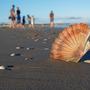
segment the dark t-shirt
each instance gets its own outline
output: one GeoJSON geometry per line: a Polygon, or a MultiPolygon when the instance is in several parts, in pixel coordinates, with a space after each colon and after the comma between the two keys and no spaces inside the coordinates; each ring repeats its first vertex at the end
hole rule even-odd
{"type": "Polygon", "coordinates": [[[50,22],[53,22],[54,20],[54,13],[52,11],[50,14],[50,22]]]}
{"type": "Polygon", "coordinates": [[[25,18],[23,16],[22,23],[24,25],[26,23],[25,18]]]}
{"type": "Polygon", "coordinates": [[[19,16],[21,12],[19,11],[21,10],[17,10],[17,15],[19,16]]]}
{"type": "Polygon", "coordinates": [[[52,13],[50,13],[50,18],[54,18],[54,14],[52,13]]]}

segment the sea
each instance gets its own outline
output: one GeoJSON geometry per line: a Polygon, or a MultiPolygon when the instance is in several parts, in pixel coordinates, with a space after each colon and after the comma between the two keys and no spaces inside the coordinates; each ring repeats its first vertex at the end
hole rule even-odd
{"type": "MultiPolygon", "coordinates": [[[[62,27],[63,28],[68,26],[72,24],[79,23],[85,23],[89,25],[90,27],[90,18],[83,18],[79,17],[75,18],[76,17],[71,17],[69,18],[56,18],[54,19],[55,27],[60,28],[58,27],[62,27]]],[[[36,18],[35,21],[36,24],[49,24],[50,23],[50,19],[48,18],[36,18]]]]}
{"type": "MultiPolygon", "coordinates": [[[[90,18],[84,18],[76,17],[78,18],[72,17],[68,18],[55,18],[54,21],[56,23],[82,23],[80,22],[86,23],[90,23],[90,18]]],[[[35,22],[39,24],[49,23],[50,21],[50,19],[48,18],[35,18],[35,22]]]]}
{"type": "MultiPolygon", "coordinates": [[[[87,18],[83,17],[85,18],[79,17],[68,17],[70,18],[66,17],[68,18],[56,18],[54,19],[55,27],[59,28],[59,27],[63,28],[68,26],[72,24],[79,23],[85,23],[89,25],[90,27],[90,18],[87,18]]],[[[50,19],[48,18],[35,18],[35,24],[49,24],[50,23],[50,19]]],[[[0,22],[0,26],[5,25],[11,22],[9,21],[5,22],[0,22]]],[[[28,23],[26,20],[26,25],[28,23]]]]}

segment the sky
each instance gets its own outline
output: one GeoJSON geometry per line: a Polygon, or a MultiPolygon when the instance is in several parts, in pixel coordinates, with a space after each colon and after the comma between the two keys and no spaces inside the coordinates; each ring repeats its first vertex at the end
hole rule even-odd
{"type": "Polygon", "coordinates": [[[11,6],[13,3],[16,7],[19,6],[21,11],[21,16],[26,15],[24,16],[28,15],[26,14],[33,15],[37,18],[48,18],[49,16],[50,11],[53,10],[53,11],[55,15],[55,17],[90,17],[90,0],[0,0],[0,22],[8,22],[8,19],[10,11],[11,6]]]}

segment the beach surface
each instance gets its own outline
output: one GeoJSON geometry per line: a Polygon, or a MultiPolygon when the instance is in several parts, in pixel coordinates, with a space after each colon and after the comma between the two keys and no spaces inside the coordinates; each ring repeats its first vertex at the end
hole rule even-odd
{"type": "Polygon", "coordinates": [[[7,67],[6,69],[2,70],[0,70],[0,90],[90,90],[90,64],[84,63],[85,62],[75,63],[67,63],[62,61],[58,61],[54,62],[49,57],[51,46],[55,38],[62,29],[63,28],[58,28],[50,29],[49,27],[39,26],[38,26],[34,29],[27,28],[21,29],[10,29],[5,27],[1,28],[0,29],[0,65],[7,67]]]}

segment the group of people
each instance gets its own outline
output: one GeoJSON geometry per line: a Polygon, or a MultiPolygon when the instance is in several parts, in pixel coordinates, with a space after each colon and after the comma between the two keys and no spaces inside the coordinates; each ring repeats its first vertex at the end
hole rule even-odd
{"type": "MultiPolygon", "coordinates": [[[[15,5],[12,5],[12,7],[10,11],[10,15],[9,18],[11,22],[10,27],[12,28],[16,28],[25,27],[26,21],[26,17],[25,16],[21,17],[21,11],[19,7],[17,7],[16,11],[15,9],[15,5]]],[[[27,15],[28,26],[34,28],[35,20],[34,16],[27,15]]],[[[52,10],[49,15],[50,19],[50,26],[51,28],[54,27],[54,14],[52,10]]]]}
{"type": "MultiPolygon", "coordinates": [[[[19,7],[17,7],[16,11],[15,9],[15,5],[12,5],[12,7],[10,11],[10,15],[9,18],[11,22],[10,27],[12,28],[16,28],[17,26],[17,28],[21,27],[25,27],[26,21],[26,17],[25,16],[21,17],[21,11],[19,7]]],[[[35,20],[34,16],[27,15],[28,26],[30,27],[34,27],[34,24],[35,20]]]]}

